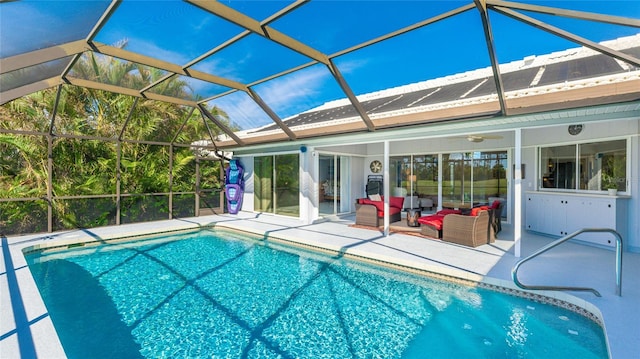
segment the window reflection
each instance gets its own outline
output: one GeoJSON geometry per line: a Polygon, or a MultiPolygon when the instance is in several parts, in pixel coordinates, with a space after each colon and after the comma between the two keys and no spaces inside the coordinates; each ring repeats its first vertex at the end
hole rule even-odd
{"type": "Polygon", "coordinates": [[[627,153],[626,139],[602,142],[586,143],[575,145],[544,147],[540,149],[540,162],[541,184],[542,188],[557,189],[576,189],[590,191],[601,191],[614,188],[622,192],[626,192],[627,174],[626,176],[627,153]]]}
{"type": "Polygon", "coordinates": [[[295,217],[299,215],[299,156],[296,154],[279,155],[256,157],[254,160],[254,206],[256,211],[267,212],[295,217]]]}
{"type": "Polygon", "coordinates": [[[541,167],[541,173],[543,173],[542,184],[543,188],[575,189],[576,145],[570,145],[568,146],[559,146],[544,148],[540,149],[541,167]]]}
{"type": "MultiPolygon", "coordinates": [[[[478,204],[488,204],[497,199],[507,199],[508,186],[506,174],[507,158],[507,151],[448,153],[442,155],[442,193],[443,207],[461,208],[468,208],[478,204]]],[[[412,155],[404,156],[390,157],[390,173],[391,193],[395,196],[416,196],[420,199],[431,199],[433,206],[437,207],[438,200],[439,168],[438,155],[412,155]]]]}
{"type": "Polygon", "coordinates": [[[622,191],[626,191],[626,140],[613,141],[593,143],[588,143],[579,145],[580,180],[580,189],[593,190],[605,190],[612,188],[622,191]]]}

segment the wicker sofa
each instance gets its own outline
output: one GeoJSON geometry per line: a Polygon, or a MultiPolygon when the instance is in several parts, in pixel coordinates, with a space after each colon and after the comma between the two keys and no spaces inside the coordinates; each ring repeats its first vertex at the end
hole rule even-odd
{"type": "Polygon", "coordinates": [[[440,238],[444,241],[475,247],[480,245],[495,242],[494,226],[492,224],[492,209],[479,208],[475,208],[470,215],[463,215],[459,210],[446,210],[440,211],[434,215],[426,216],[417,219],[421,226],[421,233],[429,237],[440,238]]]}
{"type": "Polygon", "coordinates": [[[491,223],[491,215],[490,210],[481,210],[474,216],[469,215],[453,214],[446,215],[443,220],[442,241],[450,242],[472,247],[476,247],[481,245],[495,242],[495,237],[491,223]]]}
{"type": "MultiPolygon", "coordinates": [[[[356,200],[356,217],[355,224],[358,225],[378,227],[383,225],[384,217],[384,199],[376,201],[366,198],[361,198],[356,200]]],[[[401,220],[401,213],[403,208],[404,198],[391,196],[389,199],[389,213],[390,223],[396,222],[401,220]]]]}

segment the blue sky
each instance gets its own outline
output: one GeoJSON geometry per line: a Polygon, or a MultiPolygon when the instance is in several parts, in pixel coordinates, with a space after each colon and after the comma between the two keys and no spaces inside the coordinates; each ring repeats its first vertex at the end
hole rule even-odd
{"type": "MultiPolygon", "coordinates": [[[[362,94],[490,66],[478,10],[471,10],[427,27],[334,59],[338,68],[355,94],[362,94]]],[[[176,1],[145,1],[125,0],[95,39],[110,45],[126,39],[129,50],[183,65],[241,32],[240,28],[187,3],[176,1]]],[[[274,28],[329,55],[363,42],[472,2],[468,1],[318,1],[314,0],[269,25],[274,28]]],[[[27,45],[44,47],[51,45],[40,41],[54,37],[53,42],[63,43],[75,37],[84,38],[88,26],[95,22],[109,2],[105,1],[21,1],[0,4],[2,57],[27,45]],[[12,41],[15,32],[21,32],[20,42],[12,41]],[[59,31],[64,25],[71,29],[70,33],[59,31]]],[[[307,57],[272,43],[257,35],[251,35],[199,64],[193,68],[247,84],[309,62],[307,57]]],[[[284,118],[336,99],[345,97],[326,66],[316,65],[287,76],[255,86],[255,90],[280,117],[284,118]]],[[[531,55],[548,53],[579,46],[573,43],[491,11],[490,18],[498,59],[502,64],[531,55]]],[[[522,13],[596,42],[639,33],[640,29],[523,12],[522,13]]],[[[526,3],[640,19],[640,1],[526,1],[526,3]]],[[[245,94],[236,94],[228,98],[211,102],[226,110],[235,122],[247,129],[272,122],[245,94]]],[[[225,0],[224,4],[244,12],[256,20],[262,20],[290,3],[282,1],[247,1],[225,0]]],[[[192,81],[194,92],[206,97],[222,92],[220,88],[192,81]]]]}

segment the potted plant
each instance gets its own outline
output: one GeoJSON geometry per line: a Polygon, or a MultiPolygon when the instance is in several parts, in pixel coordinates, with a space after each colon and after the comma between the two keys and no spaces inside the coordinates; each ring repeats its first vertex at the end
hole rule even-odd
{"type": "Polygon", "coordinates": [[[606,174],[603,174],[602,183],[602,188],[607,190],[609,195],[617,195],[617,191],[618,187],[617,188],[617,183],[614,177],[611,176],[606,174]]]}

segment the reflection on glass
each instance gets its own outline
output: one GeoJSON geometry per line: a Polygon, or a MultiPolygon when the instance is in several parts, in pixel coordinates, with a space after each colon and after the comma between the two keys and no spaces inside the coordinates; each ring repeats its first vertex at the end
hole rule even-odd
{"type": "Polygon", "coordinates": [[[443,207],[461,208],[462,207],[470,207],[471,197],[471,162],[470,153],[452,153],[443,155],[443,170],[442,187],[443,207]]]}
{"type": "Polygon", "coordinates": [[[255,157],[254,162],[254,207],[257,212],[273,212],[274,202],[273,204],[274,195],[273,188],[274,180],[273,182],[274,172],[274,156],[262,156],[260,157],[255,157]]]}
{"type": "Polygon", "coordinates": [[[64,44],[72,41],[85,39],[109,5],[111,1],[103,0],[96,1],[3,1],[1,5],[2,25],[0,32],[0,59],[52,46],[64,44]]]}
{"type": "Polygon", "coordinates": [[[275,213],[290,216],[299,216],[299,158],[298,154],[283,155],[275,156],[275,204],[275,213]]]}
{"type": "Polygon", "coordinates": [[[290,216],[299,216],[299,156],[296,154],[288,154],[286,155],[263,156],[254,158],[254,207],[256,211],[273,213],[290,216]]]}
{"type": "Polygon", "coordinates": [[[622,192],[626,191],[626,140],[617,140],[615,141],[602,142],[579,144],[579,151],[580,189],[585,190],[593,190],[597,191],[602,190],[615,189],[622,192]]]}
{"type": "Polygon", "coordinates": [[[225,114],[229,120],[229,126],[232,130],[243,131],[235,134],[241,137],[249,135],[251,133],[261,131],[260,134],[264,134],[264,131],[270,130],[278,132],[283,132],[280,128],[274,125],[272,120],[247,93],[241,91],[237,91],[221,97],[207,102],[208,108],[213,109],[217,109],[225,114]],[[273,125],[272,128],[266,126],[273,125]]]}
{"type": "Polygon", "coordinates": [[[394,156],[389,159],[390,170],[391,196],[398,196],[402,197],[407,196],[411,193],[411,190],[408,176],[410,175],[410,168],[411,156],[394,156]]]}
{"type": "Polygon", "coordinates": [[[422,207],[423,203],[430,207],[436,206],[438,197],[438,155],[412,155],[410,156],[404,156],[390,157],[390,175],[392,187],[392,195],[404,197],[409,196],[405,201],[411,201],[404,204],[406,207],[417,208],[422,207]],[[422,201],[427,198],[430,201],[422,201]]]}
{"type": "Polygon", "coordinates": [[[340,184],[344,183],[348,183],[348,178],[345,178],[349,173],[348,157],[333,155],[320,155],[319,160],[319,213],[324,214],[334,214],[348,211],[349,209],[345,200],[348,195],[348,191],[340,184]]]}
{"type": "Polygon", "coordinates": [[[443,202],[443,207],[466,208],[482,204],[488,204],[498,198],[507,199],[507,180],[506,175],[507,151],[496,151],[494,152],[483,152],[461,153],[443,154],[443,176],[442,180],[443,202]]]}
{"type": "Polygon", "coordinates": [[[540,172],[542,175],[542,188],[569,189],[576,189],[576,179],[575,175],[576,167],[576,145],[567,145],[565,146],[546,147],[540,149],[540,172]]]}
{"type": "Polygon", "coordinates": [[[3,92],[36,82],[54,77],[59,77],[71,60],[71,56],[59,59],[12,71],[0,75],[0,88],[3,92]]]}
{"type": "Polygon", "coordinates": [[[437,202],[438,194],[438,155],[420,155],[418,156],[414,156],[414,168],[413,172],[416,177],[416,182],[414,185],[414,190],[420,198],[429,198],[435,203],[437,202]]]}
{"type": "Polygon", "coordinates": [[[495,152],[478,152],[474,153],[473,168],[473,188],[472,195],[474,203],[485,203],[490,204],[492,197],[498,197],[506,199],[507,195],[507,181],[506,177],[507,153],[503,151],[495,152]]]}
{"type": "Polygon", "coordinates": [[[344,94],[332,75],[325,65],[317,64],[254,86],[254,89],[279,117],[283,119],[291,127],[311,123],[317,123],[334,119],[336,115],[327,114],[325,110],[323,114],[327,118],[315,118],[313,110],[306,114],[301,113],[325,104],[328,99],[343,99],[340,103],[336,103],[335,107],[342,105],[352,106],[345,98],[344,94]],[[290,120],[289,116],[299,115],[290,120]]]}

